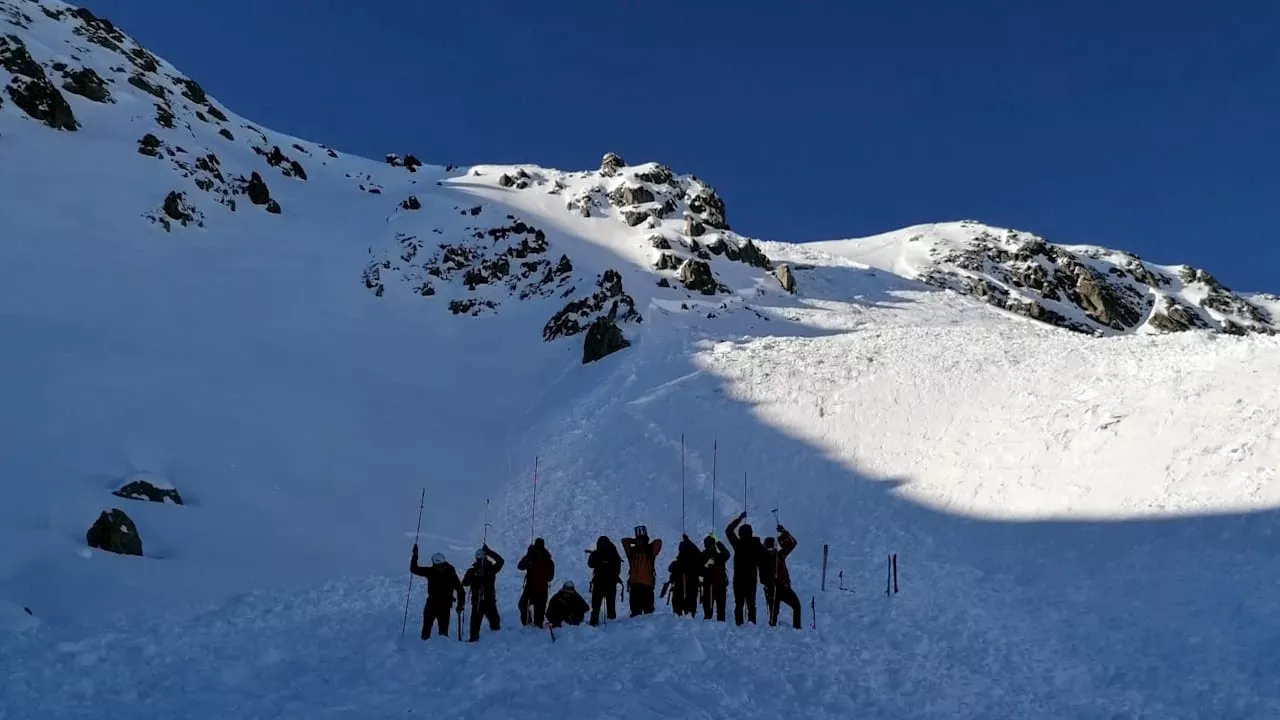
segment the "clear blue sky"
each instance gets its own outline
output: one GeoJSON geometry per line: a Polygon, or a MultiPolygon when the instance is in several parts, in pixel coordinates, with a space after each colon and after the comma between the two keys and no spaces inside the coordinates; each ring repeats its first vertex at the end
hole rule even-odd
{"type": "Polygon", "coordinates": [[[180,68],[235,111],[270,127],[367,156],[409,151],[435,163],[527,162],[567,169],[593,168],[606,150],[633,162],[655,160],[700,176],[721,191],[734,229],[768,239],[809,240],[865,235],[912,223],[969,218],[1037,232],[1052,241],[1120,246],[1155,262],[1189,262],[1206,268],[1235,290],[1280,290],[1280,1],[930,0],[902,2],[718,0],[593,0],[83,0],[180,68]]]}

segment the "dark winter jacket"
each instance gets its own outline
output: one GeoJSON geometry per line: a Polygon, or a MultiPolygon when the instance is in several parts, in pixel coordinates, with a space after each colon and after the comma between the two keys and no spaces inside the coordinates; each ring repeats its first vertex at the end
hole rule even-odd
{"type": "Polygon", "coordinates": [[[462,607],[465,601],[465,592],[458,576],[456,569],[448,562],[444,562],[437,565],[421,566],[417,565],[417,557],[416,552],[411,558],[410,570],[412,574],[426,578],[427,582],[427,604],[450,604],[456,594],[458,607],[462,607]]]}
{"type": "Polygon", "coordinates": [[[590,608],[585,600],[574,589],[561,589],[550,598],[546,612],[546,620],[555,627],[562,623],[577,625],[582,622],[590,608]]]}
{"type": "Polygon", "coordinates": [[[656,578],[655,567],[655,561],[662,548],[662,539],[649,540],[647,536],[642,536],[637,538],[623,538],[621,542],[630,567],[628,580],[630,584],[650,587],[654,587],[656,578]]]}
{"type": "Polygon", "coordinates": [[[786,563],[786,559],[796,546],[798,542],[787,530],[779,528],[777,545],[773,548],[762,548],[760,571],[761,582],[767,586],[777,585],[789,588],[791,581],[786,563]]]}
{"type": "Polygon", "coordinates": [[[529,548],[525,556],[518,562],[517,569],[521,570],[526,572],[526,585],[530,587],[544,587],[554,580],[555,572],[555,564],[550,554],[542,543],[542,539],[538,538],[529,548]]]}
{"type": "Polygon", "coordinates": [[[504,558],[488,547],[484,548],[487,558],[477,560],[465,573],[461,582],[463,586],[471,588],[471,603],[473,608],[482,603],[496,602],[495,580],[497,573],[501,571],[505,563],[504,558]]]}
{"type": "Polygon", "coordinates": [[[735,519],[726,528],[726,535],[734,552],[733,561],[734,575],[733,579],[734,585],[739,587],[755,585],[759,576],[759,572],[764,553],[763,547],[759,539],[752,534],[750,525],[743,525],[740,533],[738,527],[742,519],[735,519]]]}
{"type": "Polygon", "coordinates": [[[727,564],[730,558],[730,553],[723,543],[716,540],[711,536],[704,539],[704,548],[701,553],[702,571],[703,580],[717,586],[727,585],[727,564]]]}
{"type": "Polygon", "coordinates": [[[616,585],[619,581],[621,576],[622,559],[616,547],[608,537],[602,535],[597,542],[596,549],[590,552],[587,559],[587,566],[593,570],[593,583],[608,586],[616,585]]]}

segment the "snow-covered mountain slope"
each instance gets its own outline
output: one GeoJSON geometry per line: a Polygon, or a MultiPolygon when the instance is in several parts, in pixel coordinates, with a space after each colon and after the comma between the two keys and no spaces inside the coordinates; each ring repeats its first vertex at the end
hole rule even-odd
{"type": "MultiPolygon", "coordinates": [[[[431,166],[404,152],[369,161],[244,120],[105,21],[52,1],[0,3],[0,493],[0,718],[72,718],[118,711],[136,717],[564,717],[1264,717],[1280,713],[1275,646],[1280,436],[1280,338],[1259,333],[1070,333],[921,281],[926,264],[876,256],[868,241],[806,245],[751,241],[729,228],[730,211],[707,184],[656,164],[628,165],[608,155],[598,169],[569,173],[529,165],[431,166]],[[806,609],[804,632],[650,616],[546,634],[517,628],[518,558],[535,531],[556,553],[558,578],[588,585],[582,547],[642,523],[665,541],[664,568],[680,535],[719,530],[744,507],[763,533],[777,515],[801,540],[789,566],[806,609]],[[406,641],[399,640],[408,584],[405,567],[424,486],[421,546],[463,565],[484,536],[510,562],[497,588],[505,628],[474,646],[413,640],[423,595],[413,583],[406,641]],[[88,548],[86,533],[105,510],[128,514],[142,557],[88,548]],[[886,553],[899,554],[901,592],[884,596],[886,553]],[[821,591],[822,545],[830,546],[827,590],[821,591]]],[[[1204,298],[1173,282],[1157,288],[1195,310],[1204,298]]],[[[1241,298],[1274,313],[1276,297],[1241,298]]]]}
{"type": "Polygon", "coordinates": [[[1091,246],[1066,246],[1049,243],[1034,234],[963,221],[909,227],[869,238],[815,243],[815,247],[874,267],[978,298],[1000,308],[1073,331],[1102,335],[1138,331],[1171,332],[1201,329],[1237,334],[1252,332],[1274,334],[1280,325],[1273,297],[1234,294],[1206,271],[1188,266],[1164,266],[1151,264],[1130,253],[1091,246]]]}

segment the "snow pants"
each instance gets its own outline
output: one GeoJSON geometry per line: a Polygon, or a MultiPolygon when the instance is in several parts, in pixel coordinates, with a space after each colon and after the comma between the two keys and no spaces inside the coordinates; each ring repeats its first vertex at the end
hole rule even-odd
{"type": "Polygon", "coordinates": [[[472,603],[470,610],[470,642],[478,642],[482,621],[487,619],[491,631],[499,631],[501,623],[496,602],[492,600],[486,600],[479,603],[472,603]]]}
{"type": "Polygon", "coordinates": [[[700,579],[695,575],[683,574],[676,577],[676,584],[673,590],[672,603],[674,612],[678,615],[685,615],[694,616],[697,610],[700,579]]]}
{"type": "Polygon", "coordinates": [[[616,619],[616,598],[617,580],[602,581],[596,580],[592,582],[591,595],[591,612],[590,625],[594,626],[598,625],[601,605],[605,605],[607,619],[616,619]]]}
{"type": "Polygon", "coordinates": [[[526,585],[525,589],[518,603],[522,626],[531,623],[540,628],[543,624],[544,616],[548,598],[548,590],[546,586],[539,588],[526,585]]]}
{"type": "Polygon", "coordinates": [[[633,617],[644,614],[652,614],[654,611],[654,589],[652,585],[630,584],[628,588],[630,592],[630,616],[633,617]]]}
{"type": "Polygon", "coordinates": [[[450,614],[453,608],[453,596],[442,599],[428,597],[424,606],[421,636],[423,640],[429,639],[433,626],[438,625],[440,636],[449,637],[450,614]]]}
{"type": "Polygon", "coordinates": [[[724,622],[726,618],[726,596],[727,586],[724,582],[704,581],[702,585],[702,605],[705,619],[711,620],[714,608],[717,621],[724,622]]]}
{"type": "Polygon", "coordinates": [[[756,624],[756,606],[757,588],[756,581],[748,583],[734,583],[734,611],[735,623],[740,626],[744,621],[743,609],[745,605],[747,620],[753,624],[756,624]]]}
{"type": "Polygon", "coordinates": [[[769,585],[765,585],[764,592],[769,611],[769,623],[772,627],[777,625],[781,605],[785,603],[792,609],[793,628],[801,629],[801,605],[798,597],[789,585],[785,585],[775,588],[769,585]]]}

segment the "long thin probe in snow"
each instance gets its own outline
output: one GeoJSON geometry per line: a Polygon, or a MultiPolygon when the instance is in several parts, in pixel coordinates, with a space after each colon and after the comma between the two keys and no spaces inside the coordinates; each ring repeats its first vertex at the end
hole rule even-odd
{"type": "MultiPolygon", "coordinates": [[[[404,636],[407,626],[407,621],[408,609],[411,596],[413,577],[412,573],[410,573],[405,605],[404,618],[402,625],[402,637],[404,636]]],[[[417,525],[415,531],[415,540],[414,545],[416,549],[420,534],[421,521],[425,498],[425,487],[421,491],[420,504],[417,525]]]]}

